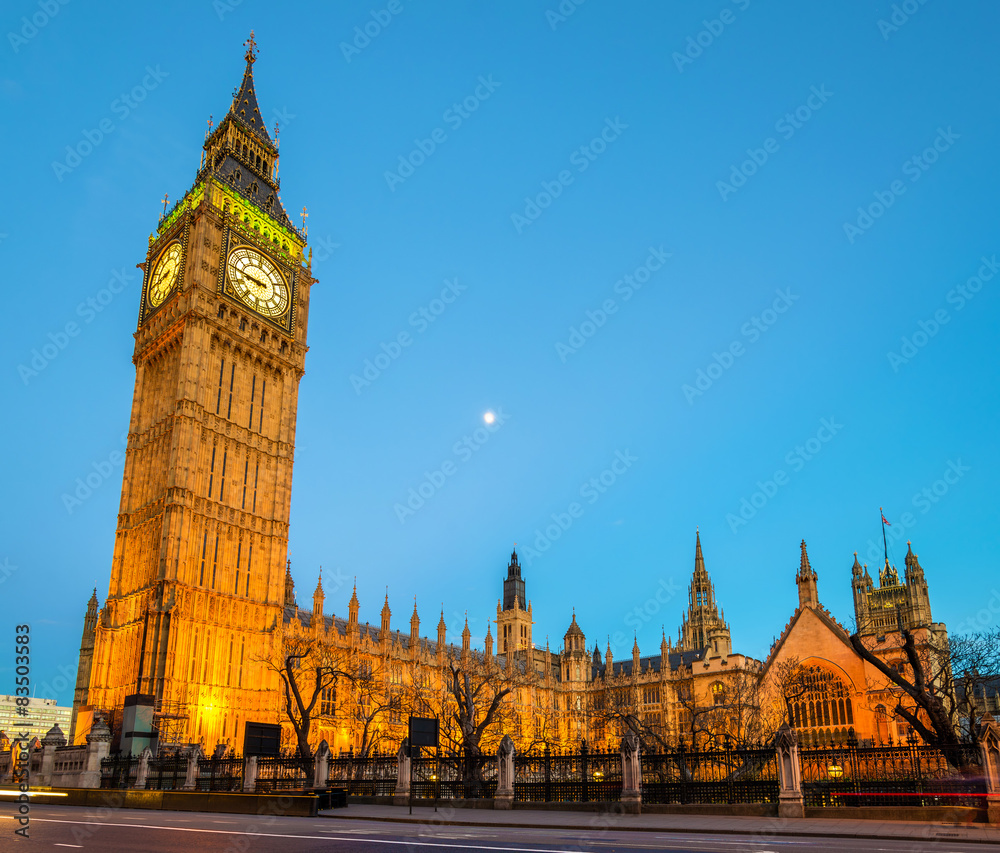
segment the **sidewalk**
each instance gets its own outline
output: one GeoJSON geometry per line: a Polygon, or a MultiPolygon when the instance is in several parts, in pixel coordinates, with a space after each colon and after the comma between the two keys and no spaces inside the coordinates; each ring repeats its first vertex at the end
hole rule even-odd
{"type": "Polygon", "coordinates": [[[411,817],[406,807],[370,805],[351,805],[347,808],[324,812],[320,816],[334,820],[372,820],[418,824],[496,826],[593,831],[609,830],[720,834],[843,837],[932,841],[962,841],[1000,845],[1000,827],[981,824],[964,825],[920,822],[805,818],[801,819],[665,814],[620,815],[591,812],[567,812],[518,809],[509,811],[478,809],[453,809],[443,802],[436,813],[430,806],[415,807],[411,817]]]}

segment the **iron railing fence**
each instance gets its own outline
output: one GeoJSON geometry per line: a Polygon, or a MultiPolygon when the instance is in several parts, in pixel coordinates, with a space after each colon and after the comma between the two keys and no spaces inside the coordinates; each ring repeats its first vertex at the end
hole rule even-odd
{"type": "Polygon", "coordinates": [[[924,745],[865,746],[849,743],[821,749],[806,749],[799,752],[805,805],[819,807],[842,806],[887,806],[924,807],[929,806],[986,807],[986,784],[977,748],[971,745],[945,750],[924,745]]]}
{"type": "Polygon", "coordinates": [[[640,753],[642,779],[642,799],[644,803],[657,804],[669,803],[694,804],[770,803],[777,802],[779,787],[775,750],[771,747],[745,747],[716,750],[686,749],[682,746],[674,750],[658,753],[640,753]]]}
{"type": "Polygon", "coordinates": [[[203,757],[198,759],[198,774],[196,782],[196,789],[201,791],[229,792],[242,790],[244,777],[245,759],[231,754],[222,758],[210,757],[203,757]]]}
{"type": "Polygon", "coordinates": [[[186,780],[188,761],[187,757],[174,753],[150,761],[150,765],[146,782],[146,790],[181,790],[186,780]]]}
{"type": "Polygon", "coordinates": [[[398,764],[396,755],[373,755],[362,758],[349,755],[329,759],[327,786],[344,788],[349,796],[392,796],[395,792],[398,773],[398,764]]]}
{"type": "Polygon", "coordinates": [[[113,754],[101,760],[101,788],[112,789],[124,789],[134,787],[137,777],[140,758],[138,756],[117,754],[113,754]]]}
{"type": "Polygon", "coordinates": [[[520,801],[564,801],[583,802],[620,800],[622,784],[620,753],[592,753],[583,744],[579,753],[553,755],[547,748],[540,752],[514,754],[514,798],[520,801]]]}
{"type": "Polygon", "coordinates": [[[424,755],[412,759],[412,793],[414,798],[469,799],[491,798],[495,796],[496,786],[496,757],[485,755],[472,759],[467,759],[461,754],[445,753],[440,755],[424,755]]]}
{"type": "Polygon", "coordinates": [[[283,755],[281,756],[259,756],[257,763],[257,776],[255,786],[255,792],[260,793],[283,790],[294,790],[312,787],[313,779],[312,769],[304,766],[302,760],[295,756],[283,755]]]}

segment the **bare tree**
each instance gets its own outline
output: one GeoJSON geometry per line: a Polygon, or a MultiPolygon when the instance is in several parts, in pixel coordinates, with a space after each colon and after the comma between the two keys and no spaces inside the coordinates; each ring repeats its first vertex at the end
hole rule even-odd
{"type": "Polygon", "coordinates": [[[896,702],[893,713],[904,720],[926,743],[958,757],[963,739],[959,718],[960,703],[952,668],[952,647],[962,645],[956,638],[950,641],[944,636],[929,632],[918,634],[903,625],[900,617],[898,631],[902,642],[898,650],[904,657],[905,661],[887,661],[877,656],[860,635],[856,633],[849,638],[856,652],[885,678],[883,684],[876,686],[875,699],[887,698],[896,702]]]}
{"type": "Polygon", "coordinates": [[[394,679],[391,663],[384,658],[360,659],[351,688],[351,715],[359,729],[358,747],[355,754],[359,758],[365,758],[381,747],[383,743],[390,742],[394,748],[403,737],[402,715],[407,706],[401,679],[394,679]]]}
{"type": "Polygon", "coordinates": [[[1000,630],[948,637],[928,632],[922,636],[900,624],[898,630],[902,642],[898,652],[905,657],[905,664],[877,657],[858,634],[851,635],[851,642],[856,651],[884,677],[884,683],[876,686],[875,698],[895,700],[894,714],[901,718],[928,744],[960,757],[960,745],[976,741],[976,696],[981,695],[984,687],[1000,673],[1000,630]]]}
{"type": "Polygon", "coordinates": [[[635,683],[629,676],[610,678],[603,692],[594,697],[591,706],[592,719],[600,725],[610,726],[619,738],[630,731],[636,735],[644,751],[662,751],[670,748],[671,730],[663,712],[643,712],[643,704],[656,704],[644,702],[644,691],[657,691],[660,695],[656,697],[661,708],[667,705],[666,686],[656,682],[635,683]]]}
{"type": "Polygon", "coordinates": [[[343,651],[335,649],[315,638],[302,637],[298,638],[286,637],[277,658],[258,660],[266,667],[277,673],[282,682],[284,715],[293,728],[296,741],[296,751],[302,767],[307,773],[311,771],[313,754],[309,741],[312,725],[323,716],[321,698],[324,692],[335,688],[338,679],[355,680],[357,667],[343,651]]]}

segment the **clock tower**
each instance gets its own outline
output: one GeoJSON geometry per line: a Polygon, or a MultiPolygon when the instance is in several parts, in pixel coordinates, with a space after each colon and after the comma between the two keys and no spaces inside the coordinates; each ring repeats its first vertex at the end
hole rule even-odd
{"type": "Polygon", "coordinates": [[[117,714],[137,701],[153,708],[162,740],[242,745],[244,721],[277,721],[277,678],[258,663],[281,646],[298,387],[304,372],[312,254],[306,255],[306,234],[291,223],[279,198],[277,127],[272,140],[261,115],[254,90],[253,71],[257,50],[251,33],[243,79],[226,117],[207,134],[194,186],[164,215],[149,240],[134,354],[136,376],[109,592],[95,630],[89,685],[81,704],[75,740],[80,740],[97,710],[117,714]]]}

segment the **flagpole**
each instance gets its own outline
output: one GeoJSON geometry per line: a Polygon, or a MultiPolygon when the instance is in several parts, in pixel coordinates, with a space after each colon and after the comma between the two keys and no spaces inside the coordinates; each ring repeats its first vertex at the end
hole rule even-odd
{"type": "Polygon", "coordinates": [[[884,549],[885,563],[888,564],[887,549],[887,545],[885,531],[885,526],[884,513],[882,507],[880,507],[880,518],[882,526],[883,539],[884,545],[884,549]]]}

